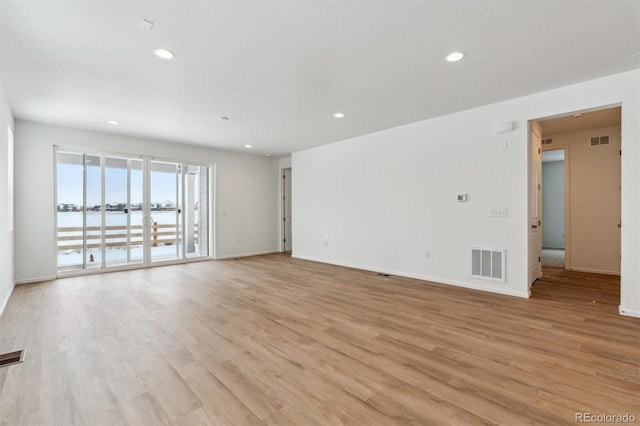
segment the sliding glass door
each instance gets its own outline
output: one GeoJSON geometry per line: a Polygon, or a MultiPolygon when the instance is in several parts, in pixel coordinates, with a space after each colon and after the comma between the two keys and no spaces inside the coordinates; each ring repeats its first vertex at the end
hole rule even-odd
{"type": "Polygon", "coordinates": [[[58,267],[60,271],[75,270],[106,269],[134,265],[145,265],[157,262],[172,262],[209,255],[209,167],[176,161],[155,160],[151,158],[76,152],[57,149],[56,160],[58,267]]]}
{"type": "Polygon", "coordinates": [[[182,228],[181,187],[182,168],[181,163],[150,161],[150,202],[151,250],[151,262],[182,258],[182,228]]]}
{"type": "Polygon", "coordinates": [[[104,247],[102,243],[102,236],[104,233],[104,229],[102,217],[102,181],[102,157],[95,155],[84,155],[84,190],[85,198],[83,215],[84,223],[84,243],[85,251],[84,262],[85,268],[97,269],[102,265],[104,247]]]}
{"type": "Polygon", "coordinates": [[[201,166],[186,163],[184,176],[185,176],[184,212],[185,218],[184,222],[185,228],[184,233],[185,237],[185,255],[189,258],[193,257],[206,256],[209,251],[208,237],[209,231],[209,212],[208,208],[209,202],[209,189],[208,185],[209,179],[209,167],[201,166]]]}
{"type": "Polygon", "coordinates": [[[143,252],[143,203],[142,160],[119,157],[104,156],[104,208],[99,209],[103,215],[105,226],[100,235],[104,234],[105,244],[105,263],[107,267],[142,263],[144,259],[143,252]]]}
{"type": "Polygon", "coordinates": [[[85,219],[85,199],[84,195],[85,169],[85,157],[83,153],[58,152],[56,157],[57,191],[57,261],[58,269],[76,269],[85,267],[85,255],[87,239],[85,233],[86,228],[85,219]]]}

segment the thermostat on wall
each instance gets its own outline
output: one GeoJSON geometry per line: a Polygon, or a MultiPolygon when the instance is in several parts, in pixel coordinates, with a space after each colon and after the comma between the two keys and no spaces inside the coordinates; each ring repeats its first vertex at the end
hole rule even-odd
{"type": "Polygon", "coordinates": [[[457,201],[460,202],[466,202],[467,200],[467,194],[458,194],[457,197],[457,201]]]}

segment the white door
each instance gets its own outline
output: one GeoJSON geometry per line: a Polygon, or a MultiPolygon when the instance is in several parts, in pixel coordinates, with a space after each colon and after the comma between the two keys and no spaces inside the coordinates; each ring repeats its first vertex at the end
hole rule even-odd
{"type": "Polygon", "coordinates": [[[531,123],[530,144],[530,161],[529,216],[529,285],[542,276],[541,258],[542,252],[542,186],[541,137],[541,130],[538,122],[531,123]]]}
{"type": "Polygon", "coordinates": [[[283,169],[283,248],[285,252],[292,251],[292,238],[291,203],[291,168],[283,169]]]}

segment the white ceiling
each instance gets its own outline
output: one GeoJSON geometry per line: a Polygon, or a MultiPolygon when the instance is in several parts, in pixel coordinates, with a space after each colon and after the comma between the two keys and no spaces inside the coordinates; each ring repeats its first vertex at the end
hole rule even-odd
{"type": "Polygon", "coordinates": [[[592,0],[540,1],[496,0],[354,1],[278,1],[0,0],[0,71],[15,117],[62,125],[245,151],[243,144],[253,144],[253,153],[279,155],[469,108],[640,67],[640,19],[640,1],[592,0]],[[176,52],[175,60],[166,63],[151,53],[160,46],[176,52]],[[468,54],[460,63],[445,63],[445,55],[455,49],[468,54]],[[156,24],[149,33],[138,28],[144,18],[156,24]],[[335,111],[343,111],[347,117],[339,120],[332,117],[335,111]],[[120,121],[118,127],[106,124],[107,119],[120,121]]]}
{"type": "Polygon", "coordinates": [[[621,107],[615,107],[606,109],[586,112],[577,113],[578,117],[571,114],[561,117],[544,120],[540,121],[543,137],[551,136],[562,133],[567,133],[619,125],[621,124],[621,107]]]}

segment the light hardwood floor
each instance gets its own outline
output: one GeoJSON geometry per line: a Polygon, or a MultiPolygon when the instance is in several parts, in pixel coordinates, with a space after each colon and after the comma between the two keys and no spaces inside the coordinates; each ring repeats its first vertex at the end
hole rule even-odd
{"type": "Polygon", "coordinates": [[[485,424],[575,424],[575,412],[618,414],[632,413],[639,419],[639,394],[640,320],[617,315],[617,289],[602,276],[545,271],[545,278],[534,286],[534,298],[527,300],[315,263],[277,254],[235,260],[208,262],[65,279],[17,287],[0,322],[0,352],[26,348],[26,362],[0,369],[0,423],[8,425],[35,424],[81,425],[156,424],[302,425],[485,424]]]}

